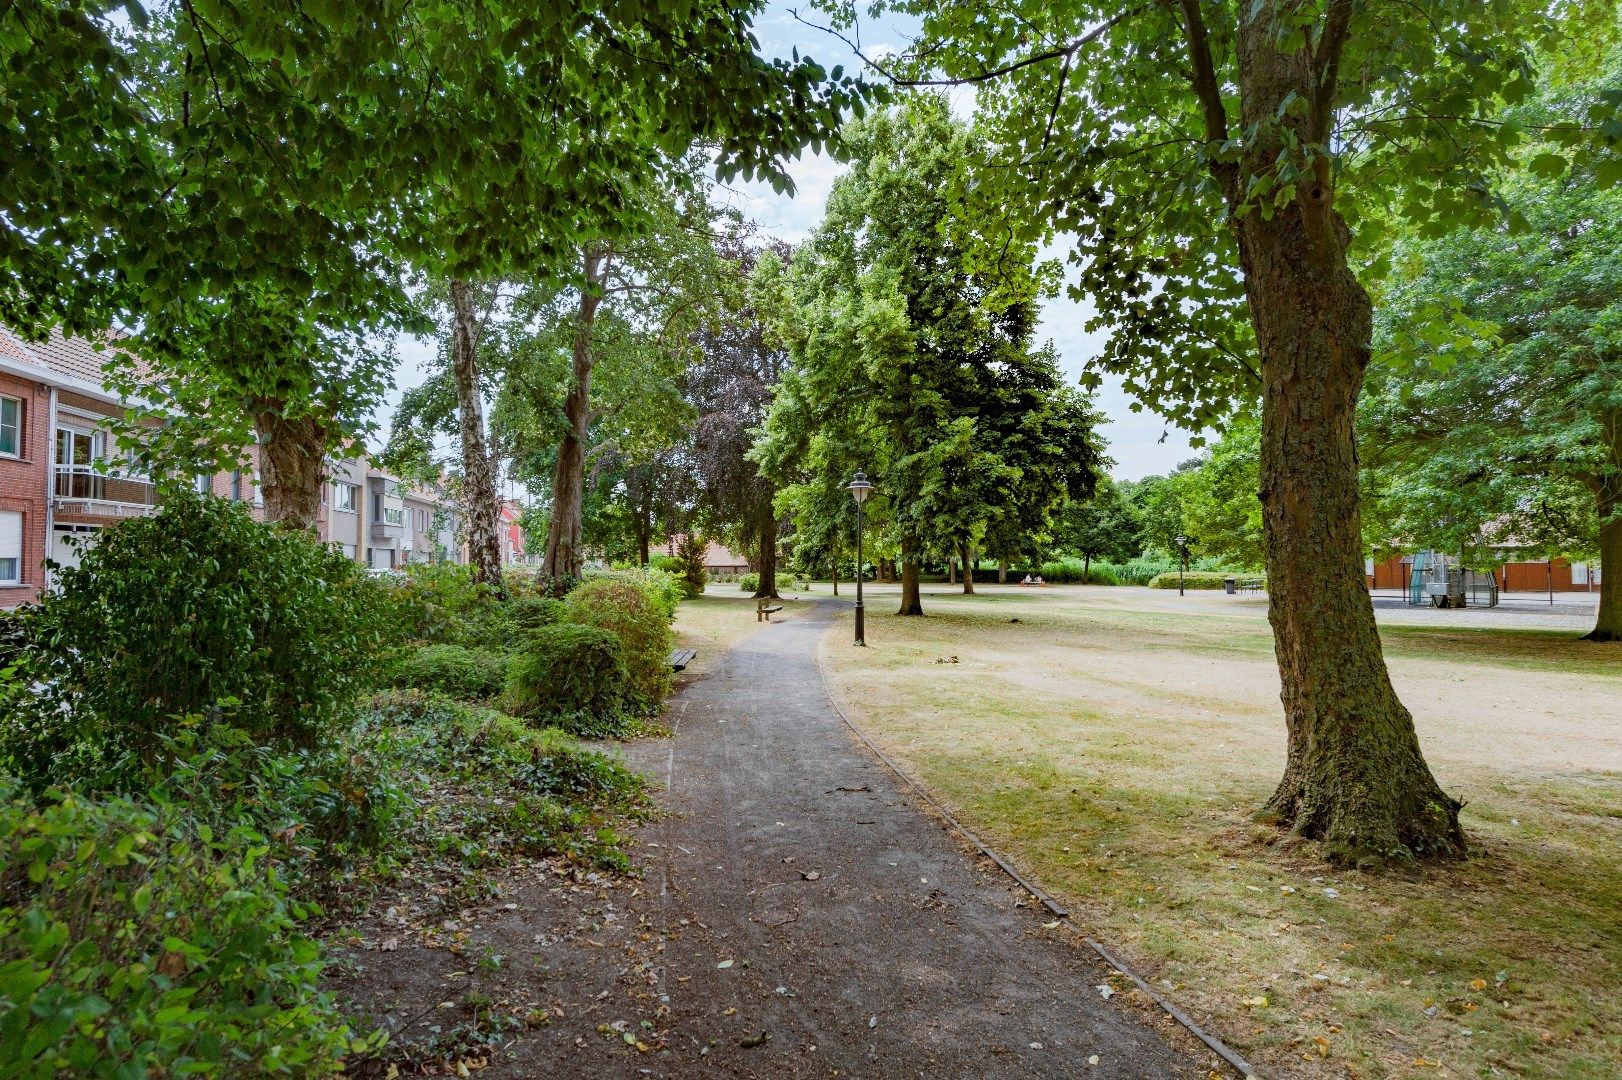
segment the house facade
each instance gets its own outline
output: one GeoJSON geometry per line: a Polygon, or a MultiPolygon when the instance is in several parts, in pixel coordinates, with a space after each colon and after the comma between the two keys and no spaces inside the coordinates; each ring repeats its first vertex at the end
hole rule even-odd
{"type": "MultiPolygon", "coordinates": [[[[101,374],[107,354],[87,340],[54,334],[44,343],[27,342],[0,326],[0,609],[36,600],[51,585],[48,560],[71,567],[101,530],[126,518],[154,513],[159,501],[155,484],[121,458],[113,428],[130,404],[104,386],[101,374]]],[[[435,559],[463,560],[457,530],[458,512],[438,486],[406,485],[357,454],[330,464],[317,523],[318,536],[358,563],[384,569],[435,559]]],[[[238,468],[194,479],[199,490],[248,504],[255,518],[264,519],[256,446],[248,446],[238,468]]]]}

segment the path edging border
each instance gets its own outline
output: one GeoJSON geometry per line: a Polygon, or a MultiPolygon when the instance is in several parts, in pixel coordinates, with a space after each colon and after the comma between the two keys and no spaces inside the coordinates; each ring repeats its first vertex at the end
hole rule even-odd
{"type": "MultiPolygon", "coordinates": [[[[829,704],[845,725],[876,757],[945,822],[1057,918],[1069,920],[1069,912],[1037,885],[1026,878],[1009,862],[964,825],[916,780],[888,757],[848,715],[832,686],[826,661],[826,630],[819,636],[816,652],[817,666],[829,704]]],[[[1260,1080],[1258,1075],[1248,1061],[1198,1025],[1189,1016],[1154,989],[1140,976],[1091,937],[1083,937],[1085,942],[1097,955],[1130,980],[1164,1011],[1209,1048],[1246,1080],[1260,1080]]]]}

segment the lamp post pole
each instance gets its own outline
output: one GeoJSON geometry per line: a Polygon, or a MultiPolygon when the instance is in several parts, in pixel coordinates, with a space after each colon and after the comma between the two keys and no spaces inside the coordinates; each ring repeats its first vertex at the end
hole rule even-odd
{"type": "Polygon", "coordinates": [[[1179,550],[1180,557],[1179,568],[1179,596],[1185,596],[1185,584],[1184,580],[1187,562],[1187,538],[1183,535],[1179,535],[1174,538],[1179,550]]]}
{"type": "Polygon", "coordinates": [[[858,471],[853,480],[848,486],[855,500],[857,508],[856,528],[857,538],[855,625],[854,645],[865,647],[863,585],[864,574],[863,557],[863,504],[872,490],[872,486],[868,481],[864,472],[858,471]]]}

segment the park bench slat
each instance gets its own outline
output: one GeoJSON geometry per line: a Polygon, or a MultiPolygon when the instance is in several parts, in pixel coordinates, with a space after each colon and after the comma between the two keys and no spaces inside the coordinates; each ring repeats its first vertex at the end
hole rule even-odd
{"type": "Polygon", "coordinates": [[[697,656],[697,649],[673,649],[667,658],[672,672],[681,672],[697,656]]]}

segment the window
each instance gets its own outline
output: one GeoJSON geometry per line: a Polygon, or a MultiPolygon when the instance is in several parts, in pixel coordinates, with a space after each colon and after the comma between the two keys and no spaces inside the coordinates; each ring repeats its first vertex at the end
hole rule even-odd
{"type": "Polygon", "coordinates": [[[21,582],[20,570],[22,562],[23,516],[20,512],[6,511],[0,513],[0,584],[17,584],[21,582]]]}
{"type": "Polygon", "coordinates": [[[355,512],[357,505],[358,489],[356,485],[343,482],[336,482],[333,486],[334,491],[333,500],[333,510],[343,512],[355,512]]]}
{"type": "Polygon", "coordinates": [[[22,403],[20,399],[9,397],[0,397],[0,454],[11,456],[21,456],[22,412],[22,403]]]}
{"type": "Polygon", "coordinates": [[[205,473],[198,473],[194,479],[194,486],[196,491],[202,495],[211,495],[213,492],[213,478],[211,474],[205,473]]]}
{"type": "Polygon", "coordinates": [[[242,473],[240,468],[232,471],[231,481],[230,498],[234,501],[241,501],[242,497],[242,473]]]}

